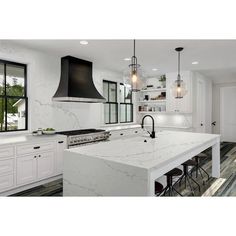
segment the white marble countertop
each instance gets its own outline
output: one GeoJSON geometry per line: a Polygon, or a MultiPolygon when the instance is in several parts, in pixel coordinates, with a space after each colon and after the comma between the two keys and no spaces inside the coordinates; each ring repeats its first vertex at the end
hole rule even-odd
{"type": "Polygon", "coordinates": [[[4,136],[5,135],[1,135],[0,138],[0,145],[18,144],[20,143],[29,142],[36,142],[41,141],[39,142],[50,140],[57,140],[61,138],[65,138],[67,136],[55,134],[56,135],[47,135],[33,136],[32,134],[26,133],[28,134],[24,134],[10,135],[8,134],[4,136]]]}
{"type": "Polygon", "coordinates": [[[122,125],[122,124],[120,125],[102,126],[99,128],[104,129],[107,131],[112,131],[128,129],[141,128],[141,125],[139,124],[128,124],[122,125]]]}
{"type": "Polygon", "coordinates": [[[156,138],[152,139],[147,135],[138,136],[129,138],[123,139],[114,140],[106,142],[101,142],[97,144],[84,146],[72,149],[66,151],[80,154],[86,157],[87,156],[124,164],[147,169],[152,169],[159,165],[165,164],[170,161],[183,155],[209,142],[220,139],[220,135],[197,133],[186,132],[168,131],[162,131],[156,133],[156,138]]]}

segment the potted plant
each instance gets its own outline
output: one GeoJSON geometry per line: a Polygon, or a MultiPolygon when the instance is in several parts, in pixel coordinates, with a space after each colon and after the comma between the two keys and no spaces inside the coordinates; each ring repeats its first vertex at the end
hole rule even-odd
{"type": "Polygon", "coordinates": [[[159,79],[159,80],[161,83],[163,88],[167,87],[166,86],[166,75],[161,75],[159,79]]]}

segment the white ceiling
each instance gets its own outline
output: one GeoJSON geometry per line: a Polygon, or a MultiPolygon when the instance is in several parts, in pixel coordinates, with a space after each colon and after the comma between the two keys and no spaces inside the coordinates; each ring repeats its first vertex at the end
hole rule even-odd
{"type": "MultiPolygon", "coordinates": [[[[207,76],[216,83],[223,82],[236,82],[236,40],[136,40],[136,53],[138,60],[146,74],[150,76],[176,71],[177,63],[177,55],[174,49],[180,46],[185,47],[181,57],[181,70],[196,70],[207,76]],[[199,61],[199,65],[191,65],[192,61],[199,61]],[[160,70],[153,72],[151,68],[157,68],[160,70]]],[[[131,57],[133,53],[133,40],[88,40],[89,44],[85,46],[79,43],[80,40],[12,40],[16,43],[26,47],[54,54],[62,57],[63,56],[69,55],[94,62],[94,66],[97,68],[108,69],[119,72],[123,72],[128,66],[130,62],[122,60],[127,57],[131,57]]]]}

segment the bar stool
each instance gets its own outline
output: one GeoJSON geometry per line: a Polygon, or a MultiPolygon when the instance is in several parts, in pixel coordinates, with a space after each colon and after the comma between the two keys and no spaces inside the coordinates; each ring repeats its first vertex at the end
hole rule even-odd
{"type": "Polygon", "coordinates": [[[166,194],[168,190],[168,195],[170,196],[174,196],[174,192],[178,194],[180,196],[182,196],[182,194],[176,190],[176,189],[173,185],[173,177],[177,176],[181,176],[182,174],[182,170],[178,169],[179,168],[175,168],[165,174],[167,181],[167,185],[162,191],[159,195],[159,196],[163,193],[164,197],[166,194]]]}
{"type": "Polygon", "coordinates": [[[208,173],[207,173],[205,169],[202,168],[200,163],[200,159],[208,157],[205,153],[201,153],[197,155],[194,158],[197,164],[195,167],[196,171],[196,178],[198,178],[198,172],[199,172],[201,177],[203,181],[203,186],[205,183],[204,178],[202,172],[204,172],[205,173],[207,177],[207,181],[209,181],[210,177],[208,173]]]}
{"type": "Polygon", "coordinates": [[[156,181],[155,182],[155,195],[158,196],[161,194],[164,188],[162,184],[156,181]]]}
{"type": "Polygon", "coordinates": [[[192,166],[196,167],[197,166],[197,162],[194,160],[190,159],[190,160],[185,161],[187,162],[182,163],[183,169],[184,174],[183,172],[183,174],[178,181],[179,181],[179,185],[181,185],[181,182],[184,178],[185,182],[185,189],[187,186],[187,181],[193,195],[195,195],[194,192],[193,188],[190,181],[191,179],[198,187],[200,193],[201,188],[200,190],[200,185],[195,181],[189,173],[188,168],[192,166]]]}

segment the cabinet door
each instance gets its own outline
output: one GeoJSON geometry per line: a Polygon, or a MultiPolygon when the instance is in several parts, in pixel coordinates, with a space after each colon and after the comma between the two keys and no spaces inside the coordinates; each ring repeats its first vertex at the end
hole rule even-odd
{"type": "Polygon", "coordinates": [[[42,179],[53,175],[54,171],[54,152],[45,152],[47,153],[42,153],[38,154],[37,162],[38,166],[37,164],[38,179],[42,179]]]}
{"type": "Polygon", "coordinates": [[[167,78],[166,86],[167,88],[167,112],[176,112],[191,113],[192,111],[192,84],[191,73],[189,72],[183,72],[181,75],[181,79],[185,82],[187,91],[187,93],[184,97],[180,99],[176,99],[173,95],[172,91],[172,87],[174,83],[174,82],[177,78],[177,73],[170,73],[166,74],[167,78]]]}
{"type": "Polygon", "coordinates": [[[35,155],[27,155],[29,156],[25,156],[17,158],[17,185],[19,185],[32,182],[36,180],[37,176],[37,156],[35,155]]]}
{"type": "Polygon", "coordinates": [[[63,170],[63,153],[64,151],[67,147],[66,141],[64,140],[62,140],[57,142],[57,150],[55,160],[55,170],[56,174],[62,174],[63,170]]]}

